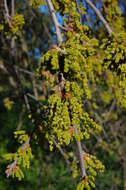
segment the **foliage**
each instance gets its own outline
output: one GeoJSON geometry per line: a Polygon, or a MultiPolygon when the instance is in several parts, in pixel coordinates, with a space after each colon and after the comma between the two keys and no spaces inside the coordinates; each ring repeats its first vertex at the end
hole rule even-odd
{"type": "MultiPolygon", "coordinates": [[[[55,155],[56,149],[60,151],[69,168],[69,172],[64,167],[60,172],[71,173],[71,177],[75,183],[70,186],[65,186],[65,188],[75,188],[78,190],[85,189],[89,190],[94,188],[101,189],[106,188],[122,188],[122,183],[119,187],[120,182],[125,184],[126,177],[125,170],[126,161],[125,150],[125,119],[126,97],[126,83],[125,79],[126,73],[125,62],[126,44],[125,40],[126,34],[125,30],[124,17],[123,17],[117,1],[106,0],[102,1],[102,7],[101,11],[113,32],[112,35],[108,35],[104,28],[98,22],[96,17],[96,27],[93,27],[94,15],[92,22],[86,18],[91,8],[85,8],[83,2],[65,0],[61,1],[52,0],[56,12],[62,16],[63,26],[59,26],[62,30],[63,44],[52,45],[47,52],[44,46],[44,52],[41,57],[39,66],[30,65],[30,75],[32,82],[32,86],[29,81],[26,83],[27,77],[19,74],[18,81],[20,84],[19,91],[15,95],[22,93],[27,109],[28,123],[31,123],[30,128],[21,129],[14,132],[15,137],[21,145],[15,153],[4,154],[5,159],[12,162],[7,166],[6,175],[16,177],[20,180],[24,178],[24,168],[30,169],[30,161],[32,166],[32,159],[36,162],[32,154],[39,143],[45,158],[49,154],[55,155]],[[114,168],[105,167],[109,162],[121,166],[119,177],[113,173],[114,168]],[[79,149],[79,158],[76,154],[76,147],[75,142],[81,144],[83,153],[79,149]],[[81,157],[83,159],[83,163],[86,170],[86,175],[81,177],[82,163],[81,157]],[[113,187],[106,182],[110,176],[113,183],[113,187]],[[35,94],[25,93],[24,89],[28,88],[35,94]],[[101,178],[96,176],[105,171],[101,178]],[[32,140],[36,143],[32,149],[32,140]],[[27,94],[33,99],[29,101],[27,94]],[[37,67],[36,76],[34,73],[37,67]],[[123,174],[124,180],[121,179],[123,174]],[[43,148],[40,144],[43,143],[43,148]],[[45,146],[48,151],[45,151],[45,146]],[[100,183],[100,178],[103,183],[100,183]],[[38,85],[36,84],[37,79],[38,85]]],[[[25,50],[21,55],[15,56],[15,62],[25,52],[29,58],[31,50],[27,44],[33,40],[33,44],[37,45],[33,34],[31,38],[25,37],[20,38],[23,34],[23,30],[30,34],[29,22],[27,24],[27,14],[21,14],[17,13],[7,22],[4,17],[0,25],[1,34],[9,44],[9,40],[14,39],[17,44],[17,51],[20,46],[20,41],[24,41],[25,50]]],[[[8,111],[14,108],[14,104],[10,97],[5,96],[4,100],[4,104],[8,111]]],[[[40,1],[30,1],[30,11],[36,10],[44,2],[40,1]]],[[[50,172],[55,171],[55,179],[58,171],[50,162],[50,172]]],[[[58,156],[54,165],[63,165],[63,163],[57,163],[60,159],[58,156]]],[[[57,187],[54,185],[54,189],[60,189],[60,183],[57,187]]],[[[38,47],[42,50],[38,41],[38,47]]],[[[50,31],[46,30],[49,36],[50,31]]],[[[24,57],[24,63],[27,62],[24,57]]],[[[40,34],[40,30],[36,31],[40,34]]],[[[22,69],[24,71],[25,65],[22,69]]],[[[4,50],[1,52],[4,54],[4,50]]]]}

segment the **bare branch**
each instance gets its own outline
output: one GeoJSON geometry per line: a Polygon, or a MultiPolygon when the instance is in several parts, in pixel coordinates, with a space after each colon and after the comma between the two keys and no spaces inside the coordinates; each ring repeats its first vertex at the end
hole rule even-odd
{"type": "Polygon", "coordinates": [[[59,28],[62,30],[66,31],[70,31],[71,30],[67,27],[65,27],[59,24],[59,28]]]}
{"type": "Polygon", "coordinates": [[[38,92],[37,88],[36,81],[35,77],[32,75],[30,75],[30,77],[32,81],[32,83],[34,95],[36,98],[37,100],[39,96],[38,97],[38,92]]]}
{"type": "Polygon", "coordinates": [[[85,0],[88,5],[92,8],[98,17],[105,27],[110,36],[112,35],[112,30],[107,22],[101,13],[96,7],[90,0],[85,0]]]}
{"type": "Polygon", "coordinates": [[[15,0],[11,0],[11,16],[13,17],[15,13],[15,0]]]}
{"type": "Polygon", "coordinates": [[[35,74],[28,70],[21,68],[17,66],[15,66],[17,70],[18,70],[29,75],[34,76],[35,76],[35,74]]]}
{"type": "Polygon", "coordinates": [[[8,1],[4,0],[4,5],[6,14],[9,16],[9,12],[7,4],[7,2],[8,1]]]}
{"type": "MultiPolygon", "coordinates": [[[[80,166],[82,175],[82,179],[81,177],[82,181],[84,179],[86,175],[86,171],[84,163],[83,154],[82,147],[80,139],[78,142],[77,140],[78,154],[79,154],[80,166]]],[[[75,125],[74,124],[74,128],[76,135],[78,135],[78,131],[75,125]]]]}
{"type": "Polygon", "coordinates": [[[11,28],[11,16],[10,18],[8,7],[7,2],[8,1],[4,0],[5,14],[5,19],[11,28]]]}
{"type": "Polygon", "coordinates": [[[56,33],[59,46],[62,42],[63,41],[60,29],[59,28],[59,24],[57,20],[55,11],[51,0],[46,0],[47,2],[48,7],[52,17],[52,19],[54,23],[56,29],[56,33]]]}
{"type": "Polygon", "coordinates": [[[28,96],[34,100],[36,101],[40,101],[37,99],[35,99],[37,98],[33,95],[29,93],[27,93],[27,97],[28,96]]]}

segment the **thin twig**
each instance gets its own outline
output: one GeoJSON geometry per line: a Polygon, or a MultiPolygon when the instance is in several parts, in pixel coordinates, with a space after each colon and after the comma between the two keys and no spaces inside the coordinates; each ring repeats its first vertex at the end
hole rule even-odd
{"type": "Polygon", "coordinates": [[[62,30],[66,31],[70,31],[71,29],[67,27],[63,26],[59,24],[59,28],[62,30]]]}
{"type": "Polygon", "coordinates": [[[29,93],[27,93],[27,97],[28,96],[33,99],[33,100],[38,101],[38,99],[35,99],[37,98],[33,95],[29,93]]]}
{"type": "Polygon", "coordinates": [[[5,19],[11,28],[11,16],[10,18],[8,7],[7,2],[8,1],[4,0],[5,14],[5,19]]]}
{"type": "MultiPolygon", "coordinates": [[[[77,142],[78,151],[80,163],[81,172],[82,174],[82,179],[81,177],[82,181],[84,179],[86,175],[86,171],[84,163],[83,154],[81,142],[79,139],[77,142]]],[[[78,137],[78,134],[79,136],[78,131],[75,125],[73,126],[75,131],[75,132],[78,137]]]]}
{"type": "Polygon", "coordinates": [[[4,5],[6,14],[9,16],[9,12],[7,4],[7,2],[8,1],[4,0],[4,5]]]}
{"type": "Polygon", "coordinates": [[[57,39],[59,46],[62,42],[63,41],[61,32],[59,28],[59,24],[57,20],[55,11],[51,0],[46,0],[47,2],[48,7],[51,14],[52,19],[54,23],[56,30],[57,39]]]}
{"type": "Polygon", "coordinates": [[[13,17],[15,13],[15,0],[11,0],[11,16],[13,17]]]}
{"type": "Polygon", "coordinates": [[[34,95],[36,98],[37,100],[39,96],[38,94],[38,91],[36,83],[36,80],[34,76],[32,75],[30,75],[30,76],[32,83],[34,95]]]}
{"type": "Polygon", "coordinates": [[[29,75],[34,76],[35,76],[35,74],[28,70],[21,68],[17,66],[15,66],[17,70],[18,70],[29,75]]]}
{"type": "Polygon", "coordinates": [[[88,5],[92,8],[98,17],[105,27],[110,36],[112,35],[112,30],[107,22],[101,13],[96,7],[90,0],[85,0],[88,5]]]}

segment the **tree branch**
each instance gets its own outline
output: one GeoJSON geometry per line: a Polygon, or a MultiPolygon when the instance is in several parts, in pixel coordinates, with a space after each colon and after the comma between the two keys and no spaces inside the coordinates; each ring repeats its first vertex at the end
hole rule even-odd
{"type": "Polygon", "coordinates": [[[23,68],[21,68],[17,66],[15,66],[18,71],[19,69],[19,71],[24,73],[35,77],[35,74],[30,71],[23,68]]]}
{"type": "Polygon", "coordinates": [[[11,0],[11,16],[13,17],[15,13],[15,0],[11,0]]]}
{"type": "Polygon", "coordinates": [[[37,88],[36,81],[35,77],[32,75],[30,75],[30,76],[32,83],[32,84],[34,95],[36,98],[37,100],[38,98],[39,97],[37,88]]]}
{"type": "MultiPolygon", "coordinates": [[[[57,20],[54,8],[52,3],[51,0],[46,0],[50,11],[51,13],[52,18],[56,29],[56,31],[58,43],[60,45],[63,41],[60,29],[59,28],[59,24],[57,20]]],[[[86,172],[84,164],[83,155],[81,141],[77,141],[77,146],[79,155],[80,165],[81,170],[82,174],[82,179],[86,176],[86,172]]],[[[78,136],[78,131],[76,127],[77,126],[74,126],[75,132],[78,136]]]]}
{"type": "Polygon", "coordinates": [[[61,32],[59,28],[59,24],[57,20],[54,8],[51,0],[46,0],[47,2],[48,7],[51,14],[52,19],[54,23],[56,30],[57,39],[59,46],[62,42],[63,41],[61,32]]]}
{"type": "Polygon", "coordinates": [[[112,35],[112,30],[107,22],[101,13],[96,7],[90,0],[85,0],[88,5],[92,8],[98,17],[105,27],[110,36],[112,35]]]}
{"type": "MultiPolygon", "coordinates": [[[[80,166],[82,175],[82,179],[81,177],[82,181],[86,175],[86,170],[84,164],[83,154],[82,147],[80,139],[78,142],[77,140],[78,154],[79,154],[80,166]]],[[[75,125],[74,124],[74,128],[76,135],[78,135],[78,131],[75,125]]]]}
{"type": "Polygon", "coordinates": [[[7,4],[7,2],[8,1],[4,0],[4,5],[6,14],[9,16],[9,12],[7,4]]]}
{"type": "MultiPolygon", "coordinates": [[[[15,168],[18,164],[18,157],[16,157],[16,158],[11,164],[7,166],[7,168],[5,172],[8,178],[9,177],[12,175],[12,174],[15,168]]],[[[28,137],[28,139],[26,141],[21,147],[22,150],[25,150],[27,146],[30,142],[30,137],[28,137]]]]}
{"type": "Polygon", "coordinates": [[[8,1],[4,0],[5,14],[5,19],[11,28],[11,19],[10,21],[11,18],[9,14],[9,12],[7,2],[8,1]]]}

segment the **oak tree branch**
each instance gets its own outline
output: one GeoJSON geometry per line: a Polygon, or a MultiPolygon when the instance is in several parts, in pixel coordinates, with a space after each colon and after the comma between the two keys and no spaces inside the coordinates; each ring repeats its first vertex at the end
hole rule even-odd
{"type": "Polygon", "coordinates": [[[46,0],[47,2],[48,7],[51,14],[52,19],[54,23],[56,30],[57,40],[59,45],[62,43],[63,39],[62,40],[62,35],[60,30],[58,21],[57,20],[55,11],[51,0],[46,0]]]}
{"type": "Polygon", "coordinates": [[[112,35],[112,30],[107,22],[101,13],[96,7],[90,0],[85,0],[88,5],[92,8],[98,17],[101,22],[102,22],[110,36],[112,35]]]}
{"type": "MultiPolygon", "coordinates": [[[[53,21],[56,28],[56,31],[58,43],[60,45],[63,41],[61,32],[59,28],[59,24],[57,20],[54,8],[51,0],[46,0],[48,5],[49,9],[50,10],[53,21]]],[[[81,140],[77,141],[77,145],[79,157],[81,171],[82,173],[82,179],[86,176],[86,172],[84,163],[83,156],[81,141],[79,141],[81,140]]],[[[75,133],[78,134],[78,130],[77,130],[76,126],[74,126],[75,130],[75,133]]]]}

